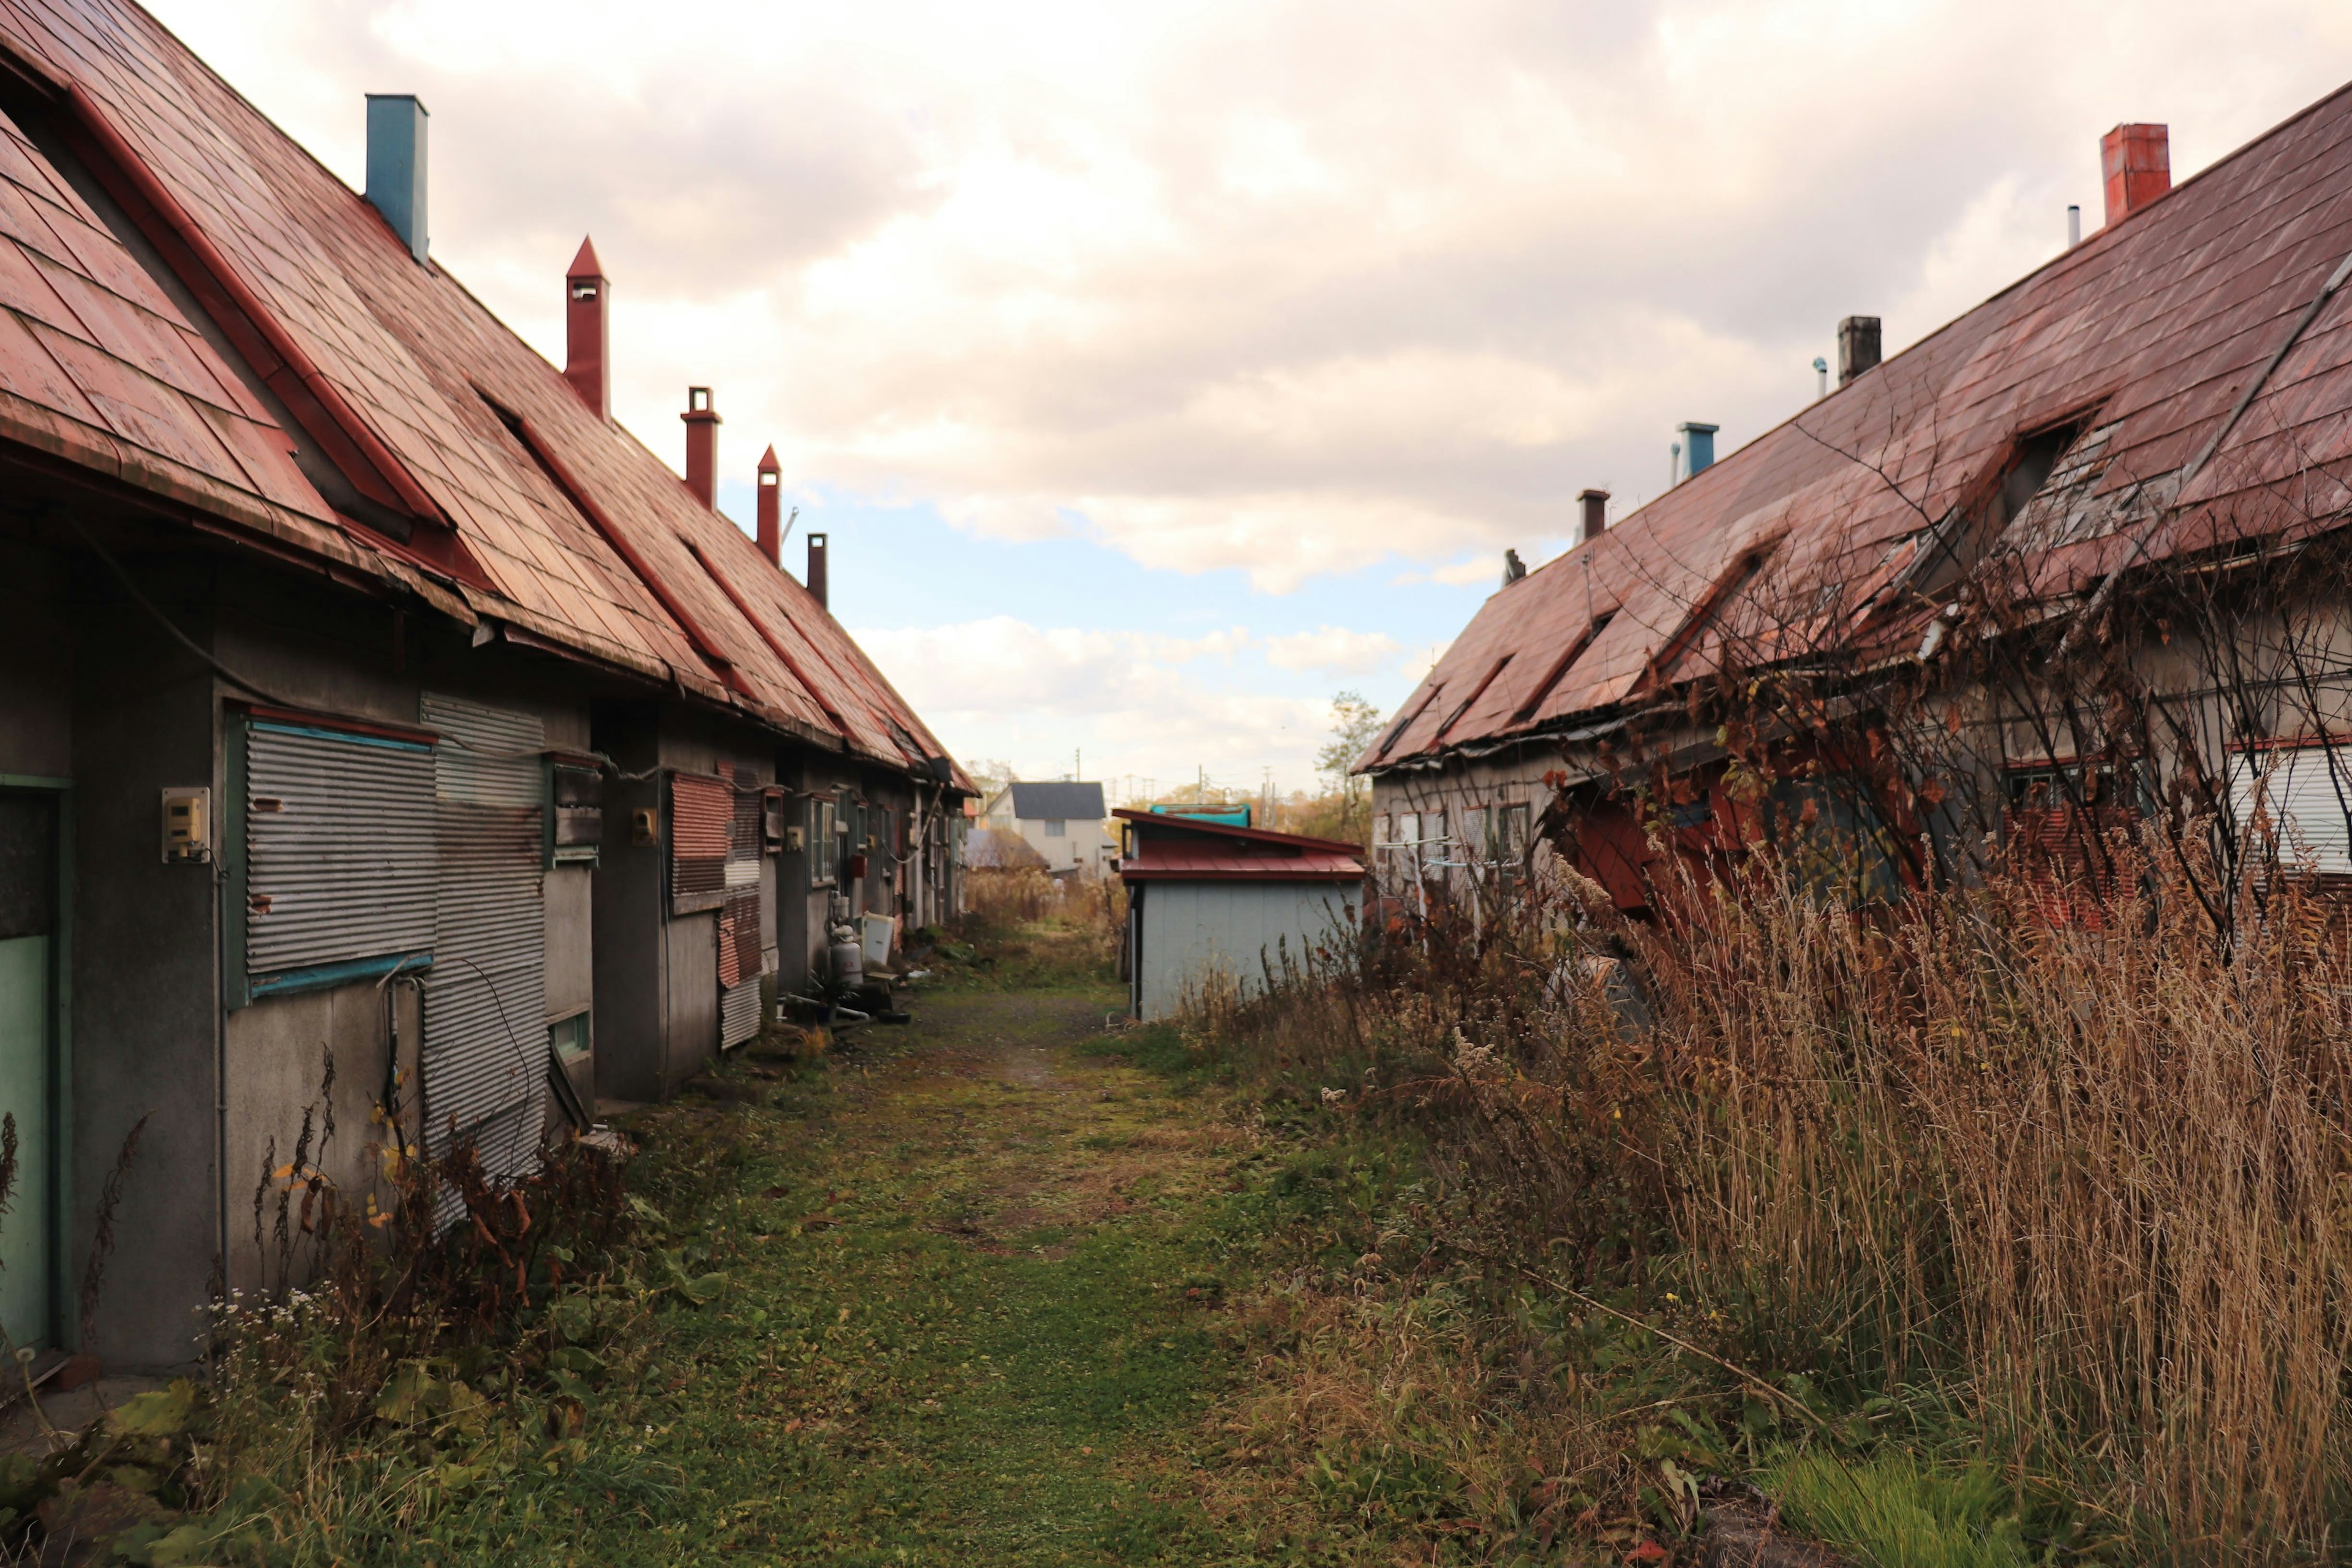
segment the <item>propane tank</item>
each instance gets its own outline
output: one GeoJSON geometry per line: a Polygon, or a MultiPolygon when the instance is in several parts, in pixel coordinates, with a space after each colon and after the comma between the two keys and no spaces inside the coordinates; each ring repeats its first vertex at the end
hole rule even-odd
{"type": "Polygon", "coordinates": [[[855,927],[844,923],[831,930],[830,959],[835,982],[844,989],[854,989],[863,984],[863,949],[855,927]]]}

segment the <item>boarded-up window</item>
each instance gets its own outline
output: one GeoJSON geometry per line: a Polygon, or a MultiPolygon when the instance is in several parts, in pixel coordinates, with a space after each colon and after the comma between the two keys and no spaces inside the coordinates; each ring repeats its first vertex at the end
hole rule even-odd
{"type": "Polygon", "coordinates": [[[2024,879],[2037,910],[2050,925],[2104,926],[2104,906],[2121,891],[2112,834],[2137,824],[2139,814],[2118,788],[2113,770],[2101,765],[2052,763],[2011,769],[2006,776],[2007,804],[2002,823],[2011,867],[2024,879]]]}
{"type": "Polygon", "coordinates": [[[724,778],[684,773],[671,774],[670,890],[673,913],[685,913],[719,908],[725,902],[727,870],[734,816],[733,788],[724,778]]]}
{"type": "Polygon", "coordinates": [[[423,962],[435,947],[435,752],[426,741],[333,727],[331,721],[248,717],[244,732],[247,995],[256,997],[332,984],[423,962]]]}
{"type": "Polygon", "coordinates": [[[2233,761],[2231,782],[2231,816],[2249,861],[2274,860],[2283,870],[2329,876],[2352,876],[2352,757],[2341,747],[2315,744],[2273,747],[2242,754],[2233,761]]]}

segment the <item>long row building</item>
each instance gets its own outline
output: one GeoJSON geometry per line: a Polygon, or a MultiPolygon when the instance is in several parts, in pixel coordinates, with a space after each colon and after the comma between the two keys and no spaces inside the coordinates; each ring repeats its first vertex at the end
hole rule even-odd
{"type": "Polygon", "coordinates": [[[547,281],[566,299],[568,363],[549,364],[433,259],[425,109],[409,96],[368,99],[366,192],[351,190],[128,0],[11,0],[0,5],[0,1099],[20,1142],[17,1187],[0,1223],[0,1315],[14,1343],[140,1368],[186,1363],[207,1295],[264,1279],[275,1243],[256,1221],[256,1191],[299,1157],[357,1193],[387,1131],[440,1152],[463,1140],[500,1176],[527,1172],[551,1129],[592,1117],[596,1100],[657,1100],[761,1026],[763,1007],[807,984],[833,921],[881,915],[911,928],[950,912],[967,776],[827,610],[822,533],[809,536],[806,583],[781,567],[773,455],[758,469],[759,540],[717,511],[719,411],[708,388],[686,394],[683,479],[611,417],[610,283],[592,245],[547,281]],[[79,1308],[96,1196],[130,1128],[147,1127],[123,1185],[102,1299],[79,1308]]]}

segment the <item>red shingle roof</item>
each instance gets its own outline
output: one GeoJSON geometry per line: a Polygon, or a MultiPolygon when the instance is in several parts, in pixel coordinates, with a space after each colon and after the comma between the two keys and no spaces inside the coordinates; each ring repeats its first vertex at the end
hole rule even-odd
{"type": "Polygon", "coordinates": [[[2168,514],[2169,482],[2222,427],[2232,406],[2352,249],[2352,87],[2340,90],[1622,521],[1491,597],[1400,711],[1408,721],[1358,760],[1360,770],[1563,725],[1620,707],[1644,687],[1705,670],[1717,650],[1703,609],[1763,553],[1776,580],[1840,584],[1839,604],[1850,614],[1911,563],[1927,527],[2000,475],[2019,437],[2083,415],[2105,443],[2082,497],[2104,525],[2053,532],[2034,570],[2039,592],[2074,591],[2122,562],[2137,526],[2115,527],[2117,515],[2168,519],[2149,542],[2152,554],[2196,544],[2225,512],[2315,520],[2352,509],[2352,288],[2329,300],[2168,514]],[[1616,612],[1546,692],[1543,683],[1605,612],[1616,612]]]}
{"type": "Polygon", "coordinates": [[[444,575],[478,615],[746,710],[792,733],[842,738],[864,755],[908,769],[945,750],[821,605],[625,431],[584,410],[562,377],[443,270],[417,264],[372,206],[322,168],[142,11],[116,0],[0,0],[0,44],[69,94],[188,219],[298,357],[316,366],[319,397],[352,411],[362,447],[378,447],[391,489],[448,549],[438,558],[337,515],[288,457],[289,439],[17,127],[0,121],[0,434],[162,490],[307,548],[411,581],[419,568],[444,575]],[[617,552],[549,471],[573,477],[631,548],[617,552]],[[543,467],[499,410],[516,416],[545,447],[543,467]],[[656,581],[652,587],[623,555],[635,554],[656,581]]]}
{"type": "Polygon", "coordinates": [[[1135,854],[1120,861],[1120,874],[1125,880],[1358,881],[1366,875],[1356,845],[1122,808],[1111,815],[1134,825],[1135,854]]]}

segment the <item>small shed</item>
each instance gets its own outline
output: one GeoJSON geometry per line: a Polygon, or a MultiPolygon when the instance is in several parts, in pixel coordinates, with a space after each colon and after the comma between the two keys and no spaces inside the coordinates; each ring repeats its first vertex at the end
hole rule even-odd
{"type": "Polygon", "coordinates": [[[1215,984],[1231,984],[1245,993],[1261,988],[1265,968],[1348,936],[1360,907],[1365,869],[1357,845],[1198,819],[1122,808],[1113,815],[1125,824],[1126,852],[1118,866],[1129,894],[1126,963],[1132,1016],[1148,1021],[1178,1012],[1187,994],[1215,984]]]}

